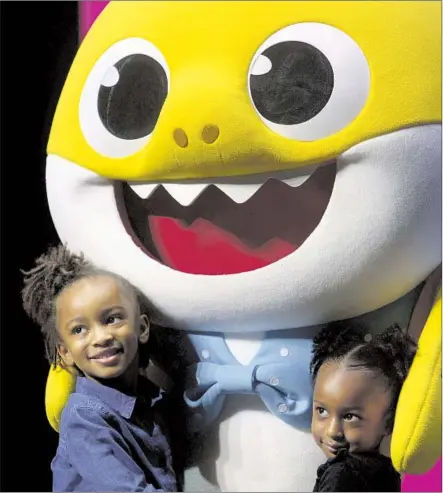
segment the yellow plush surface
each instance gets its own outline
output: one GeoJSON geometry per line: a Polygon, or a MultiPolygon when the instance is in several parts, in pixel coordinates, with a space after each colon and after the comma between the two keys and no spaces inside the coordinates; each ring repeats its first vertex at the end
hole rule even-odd
{"type": "Polygon", "coordinates": [[[81,46],[72,66],[55,114],[47,152],[58,155],[108,178],[126,180],[151,180],[156,181],[233,176],[293,168],[332,159],[360,142],[409,126],[441,121],[441,2],[421,1],[253,1],[111,2],[94,24],[81,46]],[[292,140],[275,133],[264,125],[250,101],[248,90],[248,70],[255,53],[270,35],[287,26],[305,22],[323,23],[339,29],[353,39],[364,53],[370,68],[370,92],[365,106],[355,120],[333,135],[313,141],[292,140]],[[131,37],[142,38],[152,43],[164,56],[170,72],[169,92],[151,138],[142,149],[129,157],[113,158],[99,154],[91,148],[82,132],[79,117],[79,101],[89,73],[104,52],[117,42],[131,37]],[[217,125],[221,134],[214,145],[206,145],[199,137],[203,127],[208,124],[217,125]],[[190,144],[184,150],[173,145],[172,135],[175,128],[186,129],[190,144]]]}
{"type": "Polygon", "coordinates": [[[59,430],[62,411],[71,393],[74,389],[76,379],[74,375],[63,369],[51,367],[48,377],[46,386],[45,403],[47,417],[50,424],[53,429],[58,432],[59,430]]]}
{"type": "Polygon", "coordinates": [[[394,430],[391,445],[391,455],[394,466],[400,473],[423,474],[432,468],[442,453],[441,390],[441,346],[442,336],[441,295],[432,310],[419,340],[417,353],[411,368],[410,373],[402,389],[396,413],[394,430]]]}

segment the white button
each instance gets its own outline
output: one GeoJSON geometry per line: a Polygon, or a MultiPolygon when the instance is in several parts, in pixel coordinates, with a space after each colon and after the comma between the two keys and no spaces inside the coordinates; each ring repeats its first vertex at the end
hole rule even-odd
{"type": "Polygon", "coordinates": [[[272,377],[270,380],[270,384],[274,386],[277,386],[279,383],[279,379],[276,377],[272,377]]]}
{"type": "Polygon", "coordinates": [[[365,342],[371,342],[372,338],[372,335],[368,333],[369,334],[365,334],[364,338],[365,342]]]}
{"type": "Polygon", "coordinates": [[[209,351],[207,349],[203,349],[201,353],[203,358],[206,359],[208,359],[210,355],[209,351]]]}
{"type": "Polygon", "coordinates": [[[283,413],[287,412],[288,408],[289,407],[285,404],[280,404],[278,407],[278,411],[281,413],[283,413]]]}
{"type": "Polygon", "coordinates": [[[280,355],[283,357],[287,357],[289,354],[289,350],[287,348],[283,347],[280,351],[280,355]]]}

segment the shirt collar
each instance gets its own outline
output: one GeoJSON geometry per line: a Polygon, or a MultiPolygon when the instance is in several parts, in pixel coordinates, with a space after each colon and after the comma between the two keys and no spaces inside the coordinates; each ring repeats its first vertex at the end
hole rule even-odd
{"type": "Polygon", "coordinates": [[[133,395],[129,395],[113,388],[99,383],[82,376],[78,376],[76,384],[76,392],[90,396],[94,396],[99,398],[124,418],[129,419],[133,413],[137,399],[137,397],[133,395]]]}

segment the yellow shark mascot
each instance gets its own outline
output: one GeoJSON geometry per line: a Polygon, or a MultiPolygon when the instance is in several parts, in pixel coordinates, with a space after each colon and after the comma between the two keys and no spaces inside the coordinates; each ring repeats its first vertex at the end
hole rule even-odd
{"type": "MultiPolygon", "coordinates": [[[[48,144],[47,193],[51,214],[61,240],[99,265],[122,274],[145,293],[165,327],[173,327],[190,340],[194,351],[194,384],[183,395],[197,432],[205,433],[199,461],[186,472],[185,491],[312,491],[317,468],[323,459],[309,433],[311,389],[308,371],[310,345],[316,332],[329,321],[352,318],[372,334],[395,322],[419,340],[419,350],[400,398],[390,448],[393,463],[400,472],[422,473],[432,468],[441,454],[441,3],[432,1],[180,1],[110,2],[88,33],[76,56],[59,101],[48,144]]],[[[55,430],[75,378],[66,372],[50,369],[46,394],[47,417],[55,430]]]]}

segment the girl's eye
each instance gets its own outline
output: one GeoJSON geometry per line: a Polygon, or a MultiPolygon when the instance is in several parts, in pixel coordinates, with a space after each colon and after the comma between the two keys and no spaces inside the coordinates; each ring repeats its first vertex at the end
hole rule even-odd
{"type": "Polygon", "coordinates": [[[325,408],[321,407],[317,407],[316,410],[319,415],[323,417],[326,417],[327,416],[327,412],[325,408]]]}
{"type": "Polygon", "coordinates": [[[352,422],[359,420],[360,418],[354,414],[350,413],[346,413],[348,414],[345,414],[343,418],[344,418],[345,421],[352,422]]]}
{"type": "Polygon", "coordinates": [[[120,323],[123,319],[123,317],[119,315],[112,315],[107,318],[107,323],[112,325],[113,324],[120,323]]]}
{"type": "Polygon", "coordinates": [[[71,332],[72,334],[77,335],[81,334],[87,329],[83,326],[77,326],[73,328],[71,332]]]}

